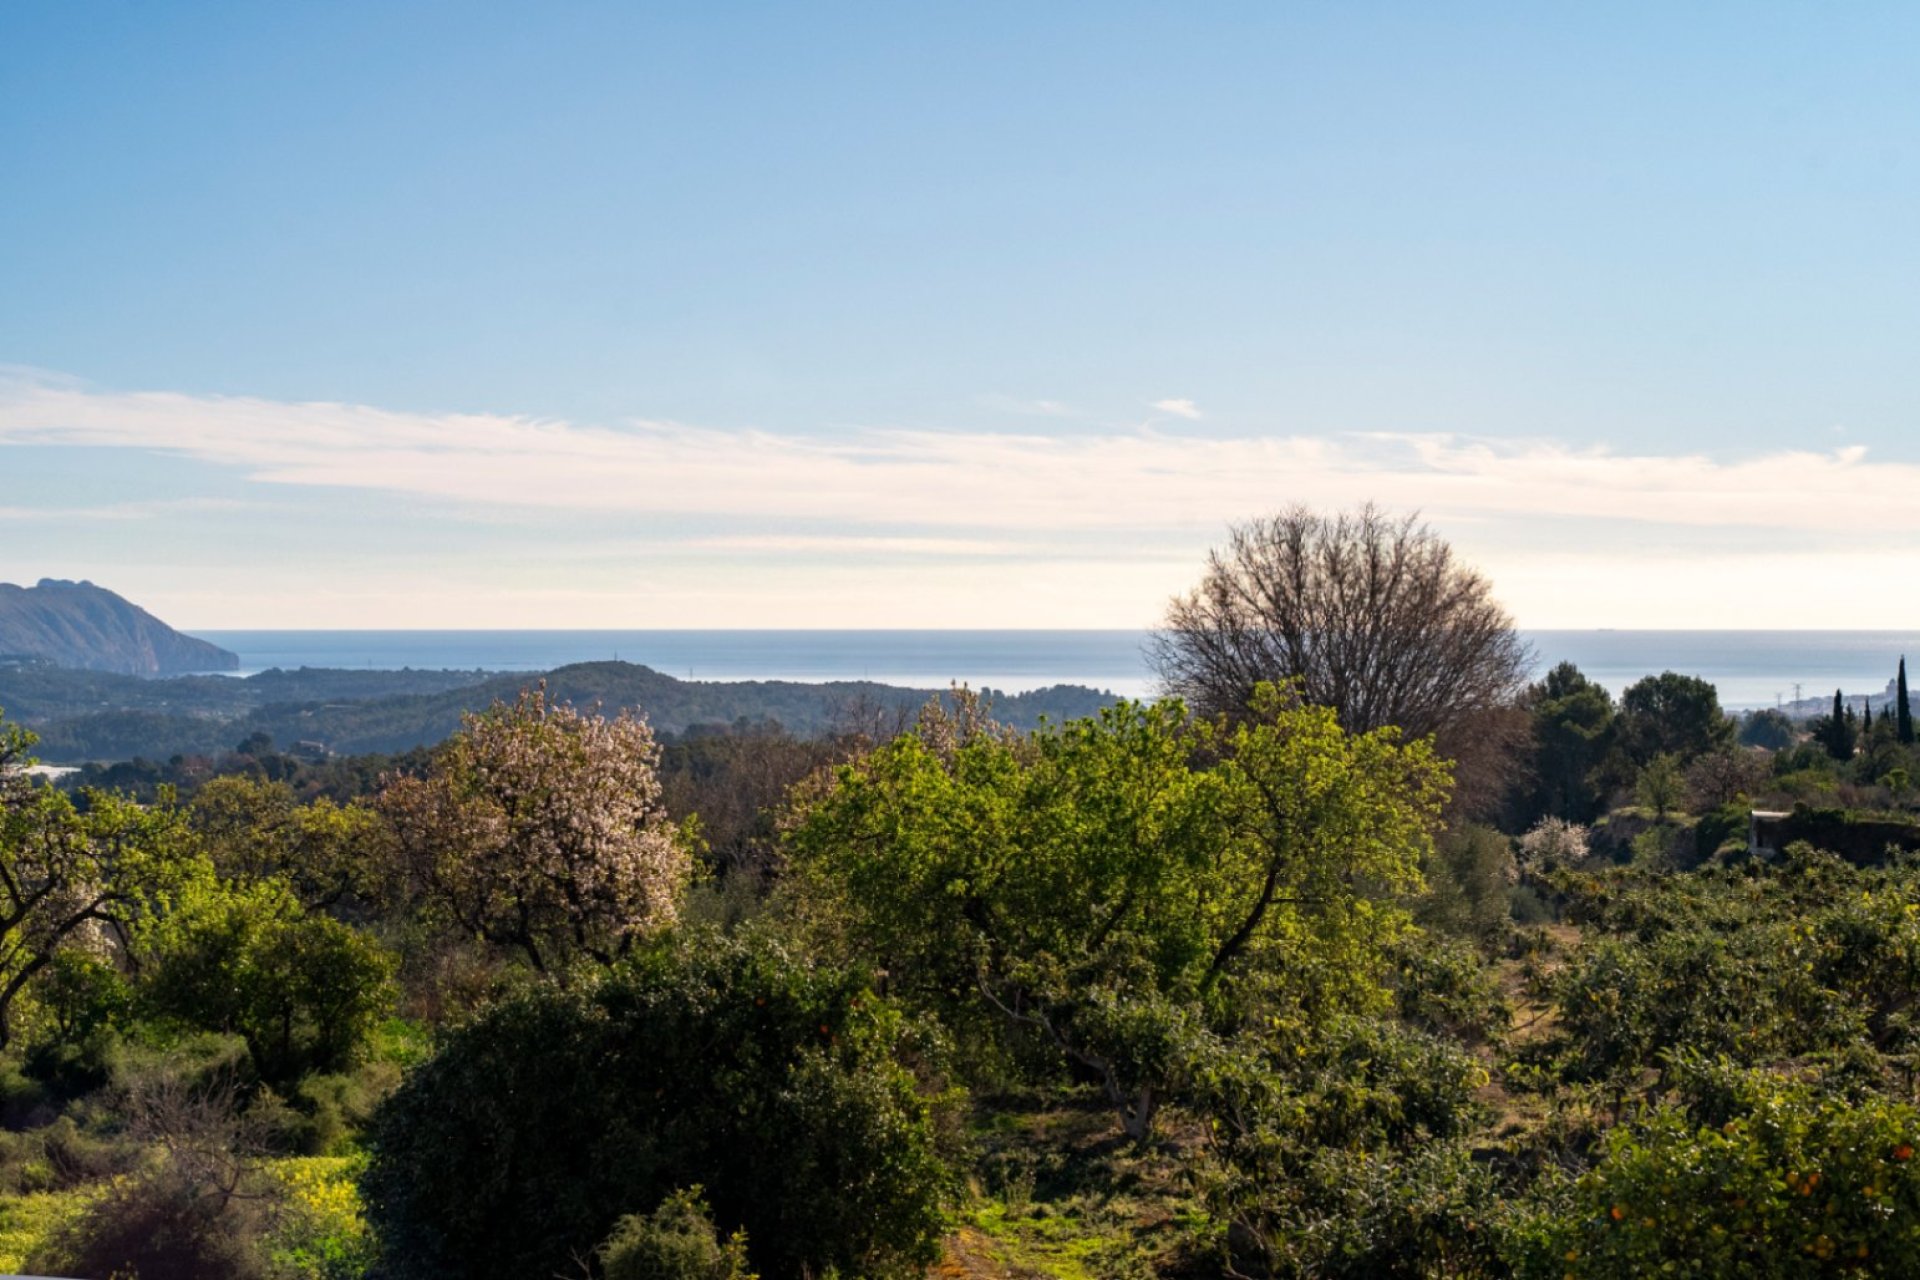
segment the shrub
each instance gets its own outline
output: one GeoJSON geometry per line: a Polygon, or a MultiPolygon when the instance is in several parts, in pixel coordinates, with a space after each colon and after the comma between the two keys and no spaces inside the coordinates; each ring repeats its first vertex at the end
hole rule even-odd
{"type": "Polygon", "coordinates": [[[1297,1182],[1274,1200],[1275,1217],[1263,1234],[1266,1268],[1276,1274],[1340,1280],[1426,1280],[1430,1277],[1469,1280],[1507,1276],[1497,1223],[1499,1187],[1490,1171],[1474,1161],[1465,1143],[1440,1141],[1404,1153],[1327,1150],[1316,1153],[1297,1182]]]}
{"type": "Polygon", "coordinates": [[[259,1243],[267,1228],[265,1208],[251,1199],[223,1197],[196,1187],[167,1168],[114,1184],[79,1217],[69,1223],[27,1264],[39,1271],[92,1276],[136,1276],[141,1280],[267,1280],[271,1273],[259,1243]]]}
{"type": "Polygon", "coordinates": [[[870,1278],[913,1273],[932,1259],[950,1177],[936,1156],[929,1107],[891,1053],[902,1032],[896,1014],[856,975],[809,965],[760,940],[706,935],[659,941],[590,990],[537,989],[496,1006],[456,1033],[378,1112],[368,1135],[371,1158],[363,1186],[391,1275],[403,1278],[454,1275],[484,1280],[555,1274],[595,1248],[636,1201],[663,1200],[677,1188],[703,1184],[724,1230],[746,1229],[757,1269],[780,1279],[833,1269],[870,1278]]]}
{"type": "Polygon", "coordinates": [[[1755,1072],[1732,1078],[1733,1114],[1716,1124],[1682,1107],[1663,1107],[1640,1124],[1613,1131],[1600,1165],[1575,1184],[1570,1211],[1558,1217],[1528,1270],[1533,1275],[1606,1278],[1669,1273],[1733,1280],[1774,1280],[1825,1275],[1910,1276],[1920,1240],[1920,1114],[1912,1106],[1871,1096],[1850,1100],[1823,1097],[1803,1082],[1755,1072]]]}
{"type": "Polygon", "coordinates": [[[312,1071],[339,1071],[353,1065],[391,1001],[392,960],[373,942],[354,928],[327,917],[307,913],[284,886],[271,881],[249,886],[204,888],[189,896],[181,907],[143,932],[140,949],[149,966],[140,992],[150,1014],[191,1028],[237,1034],[245,1041],[257,1075],[270,1085],[287,1086],[312,1071]]]}
{"type": "Polygon", "coordinates": [[[621,1219],[598,1253],[604,1280],[756,1280],[747,1268],[745,1234],[737,1231],[724,1242],[718,1238],[699,1188],[672,1193],[649,1217],[631,1215],[621,1219]]]}
{"type": "Polygon", "coordinates": [[[231,1075],[197,1083],[184,1074],[152,1073],[130,1088],[123,1101],[131,1136],[152,1146],[158,1157],[144,1169],[109,1183],[102,1195],[52,1237],[28,1263],[35,1271],[92,1276],[136,1276],[143,1280],[264,1280],[274,1273],[264,1244],[285,1209],[285,1190],[263,1170],[256,1133],[238,1105],[238,1089],[231,1075]]]}
{"type": "MultiPolygon", "coordinates": [[[[1471,1214],[1459,1213],[1458,1203],[1484,1199],[1485,1187],[1465,1165],[1464,1149],[1454,1145],[1484,1118],[1475,1094],[1489,1079],[1479,1062],[1449,1042],[1388,1023],[1348,1019],[1334,1024],[1319,1043],[1276,1043],[1257,1055],[1242,1045],[1221,1048],[1215,1059],[1197,1066],[1194,1096],[1212,1135],[1204,1188],[1212,1216],[1227,1225],[1236,1266],[1312,1275],[1425,1275],[1427,1265],[1453,1252],[1471,1214]]],[[[1430,1273],[1476,1275],[1467,1270],[1430,1273]]]]}
{"type": "Polygon", "coordinates": [[[1389,949],[1397,971],[1393,982],[1400,1018],[1417,1029],[1456,1036],[1469,1041],[1486,1041],[1500,1036],[1510,1024],[1512,1014],[1503,999],[1492,971],[1483,963],[1478,949],[1463,941],[1425,933],[1411,933],[1389,949]]]}

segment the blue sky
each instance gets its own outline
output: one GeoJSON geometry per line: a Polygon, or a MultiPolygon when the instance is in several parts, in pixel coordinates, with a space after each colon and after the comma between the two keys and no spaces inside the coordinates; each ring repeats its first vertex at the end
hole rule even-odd
{"type": "Polygon", "coordinates": [[[0,26],[0,580],[90,576],[189,626],[1146,626],[1231,522],[1293,502],[1415,506],[1485,569],[1527,626],[1916,626],[1920,383],[1920,8],[1888,5],[1168,5],[110,4],[13,2],[0,26]]]}

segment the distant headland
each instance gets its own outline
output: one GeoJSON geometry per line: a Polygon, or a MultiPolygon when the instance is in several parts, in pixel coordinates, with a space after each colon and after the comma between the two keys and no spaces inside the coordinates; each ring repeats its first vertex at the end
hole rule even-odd
{"type": "Polygon", "coordinates": [[[0,665],[49,664],[59,667],[142,676],[161,676],[238,670],[239,657],[226,649],[181,633],[115,593],[86,581],[43,579],[31,588],[0,582],[0,665]]]}

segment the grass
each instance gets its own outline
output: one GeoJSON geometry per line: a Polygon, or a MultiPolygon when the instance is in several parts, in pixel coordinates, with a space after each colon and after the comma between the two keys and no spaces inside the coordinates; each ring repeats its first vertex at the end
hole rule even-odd
{"type": "Polygon", "coordinates": [[[1028,1095],[993,1098],[977,1104],[971,1133],[977,1154],[974,1177],[975,1199],[949,1243],[947,1257],[935,1276],[1012,1280],[1143,1280],[1208,1273],[1200,1263],[1202,1218],[1186,1176],[1194,1136],[1169,1125],[1172,1136],[1143,1151],[1124,1139],[1112,1110],[1088,1092],[1063,1097],[1028,1095]]]}
{"type": "Polygon", "coordinates": [[[69,1190],[37,1192],[14,1196],[0,1197],[0,1273],[14,1273],[23,1271],[28,1258],[37,1251],[55,1230],[82,1212],[93,1197],[93,1190],[81,1188],[69,1190]]]}

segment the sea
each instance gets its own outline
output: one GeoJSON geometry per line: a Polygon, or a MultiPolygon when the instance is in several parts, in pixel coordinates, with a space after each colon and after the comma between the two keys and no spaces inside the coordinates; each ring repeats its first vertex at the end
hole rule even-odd
{"type": "MultiPolygon", "coordinates": [[[[669,675],[692,680],[868,680],[909,687],[940,688],[957,681],[1010,694],[1058,684],[1085,685],[1128,697],[1151,697],[1156,683],[1144,650],[1149,632],[1126,630],[246,630],[213,630],[194,633],[240,655],[242,675],[277,667],[536,671],[579,662],[614,659],[644,664],[669,675]]],[[[1829,704],[1835,690],[1853,698],[1884,694],[1903,654],[1920,659],[1920,631],[1540,630],[1524,632],[1539,672],[1566,660],[1615,693],[1646,675],[1672,670],[1716,684],[1723,705],[1735,710],[1803,703],[1802,710],[1829,704]]]]}

